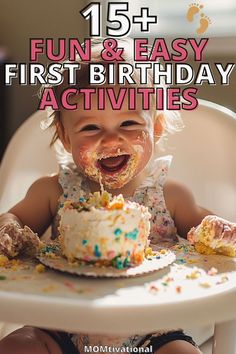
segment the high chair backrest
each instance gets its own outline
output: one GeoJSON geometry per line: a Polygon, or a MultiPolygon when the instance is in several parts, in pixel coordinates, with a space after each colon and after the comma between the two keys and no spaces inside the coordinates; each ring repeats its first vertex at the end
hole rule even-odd
{"type": "MultiPolygon", "coordinates": [[[[222,106],[203,100],[199,100],[199,107],[193,111],[181,111],[185,126],[182,132],[169,137],[165,154],[172,154],[174,158],[170,172],[170,176],[186,184],[193,192],[199,204],[222,216],[235,221],[236,211],[236,160],[235,156],[236,146],[236,114],[222,106]]],[[[32,182],[41,176],[59,171],[53,148],[49,147],[53,132],[52,130],[41,131],[39,125],[46,113],[42,111],[38,111],[28,118],[25,122],[17,131],[10,142],[6,151],[0,167],[0,212],[6,211],[17,202],[22,199],[32,182]]]]}
{"type": "Polygon", "coordinates": [[[170,176],[182,182],[192,190],[198,204],[223,217],[236,222],[236,157],[235,153],[236,149],[236,114],[222,106],[205,100],[199,100],[199,106],[194,111],[182,111],[181,113],[185,126],[181,132],[174,135],[169,138],[167,144],[168,146],[165,152],[174,155],[172,167],[170,171],[170,176]]]}
{"type": "Polygon", "coordinates": [[[37,179],[41,177],[58,171],[58,166],[55,156],[54,149],[50,147],[50,143],[53,133],[54,132],[50,129],[42,131],[40,127],[40,122],[44,119],[46,112],[44,111],[37,111],[24,122],[15,133],[10,142],[7,148],[0,166],[0,212],[6,211],[23,198],[30,185],[37,179]]]}

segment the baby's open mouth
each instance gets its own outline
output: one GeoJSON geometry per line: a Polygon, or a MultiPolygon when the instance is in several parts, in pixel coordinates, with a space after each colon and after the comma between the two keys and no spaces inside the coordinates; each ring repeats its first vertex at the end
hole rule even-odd
{"type": "Polygon", "coordinates": [[[115,173],[121,171],[127,164],[129,160],[130,156],[131,155],[125,154],[123,155],[115,156],[113,157],[103,158],[99,160],[98,161],[98,166],[101,171],[108,173],[115,173]]]}

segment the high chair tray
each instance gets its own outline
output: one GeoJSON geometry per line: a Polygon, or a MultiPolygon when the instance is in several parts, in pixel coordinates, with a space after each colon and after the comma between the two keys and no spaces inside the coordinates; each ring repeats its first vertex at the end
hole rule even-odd
{"type": "Polygon", "coordinates": [[[87,278],[60,272],[44,267],[37,261],[23,259],[10,261],[0,266],[0,320],[4,321],[58,329],[70,331],[78,331],[92,333],[108,333],[115,334],[144,333],[163,328],[175,328],[186,327],[193,324],[197,325],[225,321],[236,317],[236,259],[223,256],[205,256],[196,253],[188,243],[181,240],[179,244],[170,248],[177,258],[171,265],[152,273],[137,277],[109,279],[103,278],[87,278]]]}

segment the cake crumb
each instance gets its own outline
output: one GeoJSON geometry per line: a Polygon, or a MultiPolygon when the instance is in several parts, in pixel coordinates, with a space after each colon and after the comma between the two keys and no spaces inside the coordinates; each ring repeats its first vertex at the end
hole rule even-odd
{"type": "Polygon", "coordinates": [[[194,264],[199,263],[196,261],[198,260],[190,259],[186,262],[190,264],[194,264]]]}
{"type": "Polygon", "coordinates": [[[224,283],[228,281],[229,279],[227,275],[225,274],[224,273],[221,277],[221,279],[215,284],[219,285],[224,283]]]}
{"type": "Polygon", "coordinates": [[[176,292],[179,293],[183,292],[182,291],[182,287],[181,286],[177,286],[176,288],[176,292]]]}
{"type": "Polygon", "coordinates": [[[204,288],[210,288],[211,286],[211,284],[207,282],[206,282],[199,283],[200,286],[204,288]]]}
{"type": "Polygon", "coordinates": [[[47,293],[55,291],[57,287],[55,285],[51,284],[52,285],[49,285],[45,287],[41,290],[44,290],[42,291],[47,293]]]}
{"type": "Polygon", "coordinates": [[[199,270],[195,270],[189,274],[186,275],[186,278],[189,279],[196,279],[200,277],[200,275],[201,275],[199,270]]]}
{"type": "Polygon", "coordinates": [[[159,291],[158,287],[154,286],[156,285],[151,285],[149,289],[150,293],[155,294],[159,291]]]}
{"type": "Polygon", "coordinates": [[[7,265],[9,261],[8,257],[4,256],[5,255],[0,255],[0,267],[5,267],[7,265]]]}
{"type": "Polygon", "coordinates": [[[218,272],[218,270],[214,267],[213,267],[206,273],[211,276],[212,276],[217,274],[218,272]]]}
{"type": "Polygon", "coordinates": [[[35,268],[36,272],[40,273],[44,273],[45,271],[45,266],[43,264],[39,264],[35,266],[35,268]]]}

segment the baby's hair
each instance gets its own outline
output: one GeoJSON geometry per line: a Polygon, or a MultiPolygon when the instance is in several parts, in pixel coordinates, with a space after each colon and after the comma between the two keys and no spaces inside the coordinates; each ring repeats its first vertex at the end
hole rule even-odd
{"type": "MultiPolygon", "coordinates": [[[[96,63],[103,64],[105,68],[108,63],[103,60],[101,53],[104,48],[103,43],[106,38],[101,37],[99,38],[91,39],[91,61],[87,62],[82,61],[78,56],[75,61],[81,65],[80,69],[77,73],[76,85],[72,88],[80,88],[95,87],[90,85],[88,77],[89,63],[96,63]]],[[[160,139],[158,139],[158,145],[160,145],[160,141],[163,141],[169,133],[174,133],[181,130],[183,126],[182,120],[178,111],[169,111],[165,110],[161,111],[156,111],[155,104],[154,95],[152,95],[151,107],[149,111],[148,111],[153,120],[159,119],[163,127],[163,132],[160,139]]],[[[131,64],[134,70],[132,77],[136,83],[132,86],[140,87],[139,72],[135,67],[134,54],[134,41],[130,38],[123,38],[121,39],[116,39],[118,48],[123,48],[122,57],[125,62],[131,64]]],[[[54,126],[56,129],[51,142],[52,146],[59,138],[59,129],[62,128],[62,124],[60,110],[54,110],[50,107],[47,111],[47,118],[41,123],[41,127],[45,129],[50,126],[54,126]]],[[[52,88],[58,101],[60,101],[60,97],[62,93],[68,86],[67,82],[68,70],[63,69],[62,72],[64,80],[60,85],[51,85],[47,84],[42,86],[39,95],[41,98],[42,93],[45,88],[52,88]]],[[[152,70],[148,70],[147,83],[142,86],[147,86],[150,88],[162,88],[165,92],[168,86],[167,85],[162,77],[159,85],[154,84],[153,79],[152,70]]],[[[70,61],[66,61],[66,63],[70,63],[70,61]]],[[[117,61],[112,64],[117,64],[117,61]]]]}

